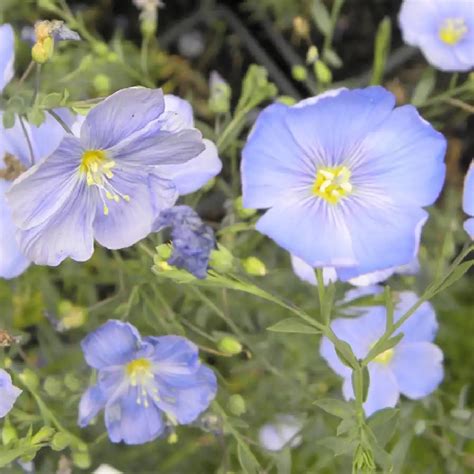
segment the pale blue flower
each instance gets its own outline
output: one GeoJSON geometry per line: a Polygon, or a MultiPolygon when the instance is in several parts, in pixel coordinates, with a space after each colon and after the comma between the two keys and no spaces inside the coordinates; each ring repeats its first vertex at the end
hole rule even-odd
{"type": "Polygon", "coordinates": [[[12,380],[10,375],[4,370],[0,368],[0,418],[5,417],[11,410],[14,404],[19,396],[23,391],[12,384],[12,380]]]}
{"type": "Polygon", "coordinates": [[[85,392],[80,402],[78,423],[82,427],[87,426],[100,410],[105,409],[105,423],[111,441],[117,443],[122,441],[128,444],[142,444],[153,440],[165,433],[167,424],[190,424],[207,408],[216,395],[217,385],[214,373],[200,362],[197,347],[184,337],[176,336],[147,337],[141,338],[135,327],[128,323],[114,320],[110,320],[83,340],[82,347],[87,364],[98,370],[97,383],[85,392]]]}
{"type": "Polygon", "coordinates": [[[419,46],[429,63],[442,71],[470,71],[474,66],[474,5],[472,0],[404,0],[399,15],[399,19],[404,41],[410,45],[419,46]]]}
{"type": "MultiPolygon", "coordinates": [[[[436,389],[443,379],[443,352],[433,343],[438,327],[435,313],[431,305],[425,302],[401,327],[396,333],[403,333],[403,338],[396,346],[381,353],[368,366],[370,381],[367,399],[363,407],[368,416],[378,410],[389,407],[395,407],[401,393],[411,399],[420,399],[429,395],[436,389]]],[[[331,326],[337,337],[349,343],[357,359],[363,359],[385,331],[386,319],[386,308],[377,306],[366,309],[362,316],[349,319],[342,318],[334,320],[331,326]]],[[[343,387],[343,395],[346,400],[354,398],[351,380],[352,370],[342,363],[338,357],[333,345],[327,338],[322,338],[320,353],[332,370],[344,378],[343,387]]],[[[397,321],[419,298],[412,292],[401,292],[395,309],[394,320],[397,321]]]]}
{"type": "MultiPolygon", "coordinates": [[[[35,164],[53,152],[58,146],[65,134],[64,130],[52,116],[47,115],[45,121],[38,127],[30,124],[24,119],[25,130],[28,135],[32,149],[30,153],[28,143],[18,117],[15,118],[14,127],[5,130],[2,125],[2,116],[0,112],[0,233],[2,237],[0,241],[0,278],[13,278],[18,276],[26,270],[30,263],[20,250],[15,237],[17,229],[12,220],[10,209],[5,198],[5,194],[10,188],[14,179],[24,171],[32,166],[32,158],[35,164]]],[[[61,109],[56,111],[66,123],[71,123],[73,117],[68,111],[61,109]]]]}
{"type": "MultiPolygon", "coordinates": [[[[350,279],[348,282],[355,286],[367,286],[376,284],[384,281],[396,273],[404,275],[411,275],[416,274],[419,270],[419,266],[418,259],[415,259],[409,264],[398,267],[373,272],[350,279]]],[[[291,264],[294,272],[301,280],[316,286],[317,284],[317,280],[314,268],[301,259],[291,254],[291,264]]],[[[323,280],[325,285],[338,280],[337,269],[333,267],[323,267],[323,280]]]]}
{"type": "Polygon", "coordinates": [[[269,208],[257,223],[256,228],[276,241],[281,246],[313,267],[336,267],[339,278],[345,281],[368,273],[410,263],[417,255],[420,231],[428,215],[423,208],[433,203],[439,194],[445,178],[444,157],[447,140],[419,116],[415,108],[410,105],[394,108],[396,97],[381,87],[370,87],[365,89],[351,90],[339,89],[302,102],[292,107],[274,103],[261,113],[244,149],[242,166],[243,202],[246,208],[269,208]]]}
{"type": "Polygon", "coordinates": [[[471,216],[470,218],[466,220],[464,224],[464,228],[471,238],[474,240],[474,161],[472,161],[466,176],[464,184],[463,199],[463,209],[465,213],[471,216]]]}
{"type": "Polygon", "coordinates": [[[303,426],[302,421],[293,415],[282,414],[276,416],[273,422],[263,425],[259,431],[259,439],[260,445],[269,451],[279,451],[287,446],[294,448],[301,444],[303,438],[298,433],[302,430],[303,426]]]}
{"type": "MultiPolygon", "coordinates": [[[[18,240],[23,253],[35,263],[55,266],[68,257],[78,261],[85,261],[91,257],[95,240],[108,249],[127,248],[151,233],[153,222],[160,212],[174,205],[179,194],[179,185],[174,183],[179,165],[183,171],[191,160],[207,150],[199,131],[184,125],[180,114],[166,110],[162,90],[133,87],[114,93],[89,112],[82,125],[79,138],[71,135],[65,137],[56,151],[45,160],[25,173],[15,182],[8,195],[14,222],[19,227],[18,240]]],[[[203,177],[199,176],[196,180],[202,184],[203,177]]]]}
{"type": "Polygon", "coordinates": [[[14,40],[15,42],[14,32],[10,24],[0,25],[0,95],[4,88],[10,81],[13,77],[14,73],[14,40]]]}
{"type": "Polygon", "coordinates": [[[168,263],[179,268],[184,268],[198,278],[204,279],[207,275],[207,269],[211,252],[216,246],[214,234],[212,228],[202,222],[199,216],[193,209],[188,206],[175,206],[175,207],[162,211],[155,222],[154,227],[157,230],[166,227],[171,226],[172,230],[173,252],[168,263]]]}

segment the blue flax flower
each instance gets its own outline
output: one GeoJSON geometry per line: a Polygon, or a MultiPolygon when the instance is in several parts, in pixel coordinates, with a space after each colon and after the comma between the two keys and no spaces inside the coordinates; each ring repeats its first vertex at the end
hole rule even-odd
{"type": "Polygon", "coordinates": [[[415,108],[409,105],[395,108],[395,96],[381,87],[371,87],[364,89],[331,91],[291,107],[274,103],[261,113],[243,151],[242,173],[244,206],[250,208],[270,208],[257,222],[256,229],[274,239],[281,246],[313,267],[337,267],[338,278],[346,280],[375,271],[410,263],[417,254],[420,232],[428,216],[423,207],[432,204],[440,193],[445,177],[444,157],[446,146],[445,138],[421,118],[415,108]]]}
{"type": "MultiPolygon", "coordinates": [[[[0,112],[0,233],[1,237],[0,244],[0,278],[14,278],[24,272],[30,263],[20,250],[15,237],[17,229],[12,220],[10,209],[5,198],[5,194],[10,188],[14,180],[35,163],[46,157],[56,149],[65,134],[64,130],[52,116],[47,115],[45,122],[38,127],[24,121],[25,130],[23,131],[19,118],[15,118],[14,127],[5,130],[2,125],[2,116],[0,112]],[[28,142],[25,136],[25,131],[28,135],[32,151],[30,151],[28,142]]],[[[73,117],[66,109],[55,110],[66,123],[72,123],[73,117]]]]}
{"type": "Polygon", "coordinates": [[[187,162],[206,151],[200,132],[193,128],[184,128],[180,114],[165,110],[165,102],[162,91],[138,87],[132,87],[114,93],[89,112],[81,127],[79,138],[71,135],[65,137],[54,153],[18,178],[8,193],[13,219],[19,229],[18,240],[23,253],[35,263],[55,266],[68,257],[78,261],[88,260],[93,253],[94,239],[106,248],[117,249],[128,247],[145,237],[151,232],[153,222],[161,210],[171,207],[178,197],[178,188],[165,169],[169,166],[186,166],[187,162]]]}
{"type": "Polygon", "coordinates": [[[408,44],[420,47],[428,62],[439,69],[445,71],[468,71],[474,67],[474,5],[472,0],[404,0],[399,15],[399,20],[404,40],[408,44]]]}
{"type": "Polygon", "coordinates": [[[17,399],[22,392],[23,391],[12,384],[11,376],[4,370],[0,368],[0,418],[2,418],[8,414],[12,408],[17,399]]]}
{"type": "Polygon", "coordinates": [[[197,346],[181,336],[141,337],[135,327],[130,324],[114,320],[110,320],[82,340],[82,347],[87,364],[98,370],[97,383],[85,392],[80,403],[78,424],[84,428],[98,413],[101,409],[105,409],[105,422],[111,442],[124,442],[128,444],[141,444],[154,440],[165,432],[167,424],[190,424],[206,409],[214,398],[217,390],[216,378],[214,372],[200,363],[197,346]]]}
{"type": "Polygon", "coordinates": [[[298,433],[303,429],[303,422],[293,415],[283,414],[275,416],[275,420],[270,423],[263,425],[259,431],[259,439],[260,445],[269,451],[279,451],[288,446],[294,448],[301,444],[303,438],[298,433]]]}
{"type": "Polygon", "coordinates": [[[215,246],[215,239],[213,231],[208,225],[204,224],[196,212],[191,208],[187,206],[175,206],[175,207],[162,211],[155,223],[156,230],[169,226],[173,227],[172,228],[173,252],[171,258],[167,261],[171,265],[185,269],[198,278],[202,279],[206,277],[210,254],[215,246]]]}
{"type": "Polygon", "coordinates": [[[472,161],[469,169],[466,176],[464,185],[463,198],[463,209],[465,213],[471,216],[470,218],[466,220],[464,224],[464,228],[469,235],[474,241],[474,161],[472,161]]]}
{"type": "MultiPolygon", "coordinates": [[[[429,303],[424,303],[401,327],[396,333],[403,333],[403,338],[396,346],[381,353],[368,365],[370,380],[368,394],[364,407],[367,417],[379,409],[395,406],[401,393],[411,399],[420,399],[432,393],[443,379],[443,353],[433,342],[438,327],[434,310],[429,303]]],[[[350,344],[356,357],[363,359],[385,331],[386,317],[386,308],[377,306],[366,310],[362,316],[350,319],[341,318],[334,320],[331,326],[337,336],[350,344]]],[[[322,338],[320,352],[322,356],[336,373],[344,378],[342,391],[346,400],[354,398],[351,381],[351,369],[342,363],[338,357],[333,345],[327,338],[322,338]]],[[[394,318],[396,322],[417,300],[417,296],[410,292],[402,292],[395,310],[394,318]]]]}
{"type": "Polygon", "coordinates": [[[14,73],[14,33],[10,24],[0,25],[0,95],[4,88],[10,81],[13,77],[14,73]]]}

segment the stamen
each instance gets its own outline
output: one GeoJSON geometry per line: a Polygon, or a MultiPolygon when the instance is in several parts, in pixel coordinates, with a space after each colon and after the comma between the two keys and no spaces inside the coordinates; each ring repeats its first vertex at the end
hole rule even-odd
{"type": "Polygon", "coordinates": [[[322,198],[332,204],[336,204],[342,198],[352,192],[353,187],[350,182],[351,172],[345,165],[331,168],[326,167],[318,169],[315,181],[312,188],[313,194],[322,198]]]}
{"type": "Polygon", "coordinates": [[[464,19],[462,18],[446,18],[440,28],[438,34],[440,39],[445,43],[450,46],[454,46],[462,40],[468,32],[468,28],[464,19]]]}

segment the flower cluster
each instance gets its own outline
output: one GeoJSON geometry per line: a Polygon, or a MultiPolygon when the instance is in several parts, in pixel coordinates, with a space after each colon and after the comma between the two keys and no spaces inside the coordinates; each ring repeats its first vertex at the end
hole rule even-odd
{"type": "Polygon", "coordinates": [[[142,338],[131,324],[110,320],[92,333],[81,343],[87,363],[99,372],[97,383],[86,391],[81,400],[79,411],[79,425],[85,427],[103,408],[105,412],[105,422],[111,441],[118,443],[123,440],[126,444],[139,444],[151,441],[165,433],[167,425],[186,424],[192,423],[209,405],[215,396],[217,389],[215,374],[199,361],[197,347],[185,338],[177,336],[147,337],[142,338]]]}

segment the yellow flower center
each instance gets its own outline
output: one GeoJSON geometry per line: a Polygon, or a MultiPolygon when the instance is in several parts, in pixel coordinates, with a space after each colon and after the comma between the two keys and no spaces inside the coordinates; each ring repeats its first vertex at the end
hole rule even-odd
{"type": "Polygon", "coordinates": [[[392,348],[386,350],[375,357],[373,361],[383,365],[387,365],[392,359],[394,355],[394,349],[392,348]]]}
{"type": "Polygon", "coordinates": [[[130,197],[117,191],[110,182],[114,175],[111,170],[116,166],[116,162],[108,158],[104,150],[87,150],[82,154],[79,172],[86,178],[87,186],[97,186],[100,191],[100,195],[103,201],[103,205],[104,214],[108,216],[109,210],[104,198],[113,201],[117,203],[122,199],[127,202],[130,202],[130,197]]]}
{"type": "Polygon", "coordinates": [[[153,382],[154,376],[152,370],[152,363],[147,358],[139,358],[128,363],[125,367],[125,371],[130,380],[130,385],[133,387],[137,387],[137,397],[136,401],[138,405],[142,404],[147,409],[149,405],[148,399],[151,398],[156,401],[159,401],[158,391],[153,382]]]}
{"type": "Polygon", "coordinates": [[[313,194],[322,198],[332,204],[338,203],[340,199],[352,192],[353,187],[350,182],[351,172],[346,166],[342,165],[343,166],[331,167],[322,167],[318,169],[315,181],[312,188],[313,194]]]}
{"type": "Polygon", "coordinates": [[[448,18],[444,20],[444,21],[439,30],[439,37],[442,41],[448,45],[453,46],[455,45],[464,38],[468,31],[464,18],[448,18]]]}

